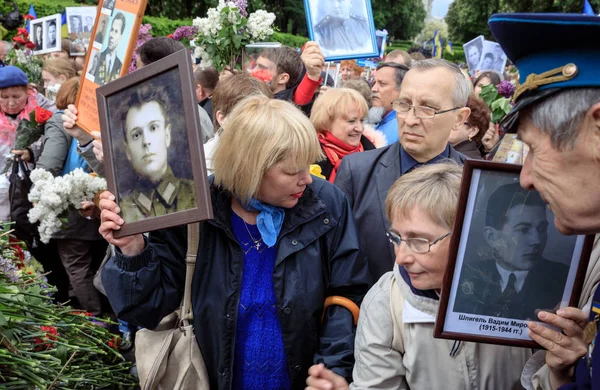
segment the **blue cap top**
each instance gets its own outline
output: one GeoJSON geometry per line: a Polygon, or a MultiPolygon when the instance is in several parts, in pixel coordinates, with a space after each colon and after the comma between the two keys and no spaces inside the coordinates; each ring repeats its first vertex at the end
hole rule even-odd
{"type": "Polygon", "coordinates": [[[518,67],[520,75],[520,84],[515,93],[515,107],[502,123],[507,131],[516,130],[518,111],[565,88],[586,87],[600,87],[600,17],[577,14],[554,14],[516,13],[514,14],[493,14],[489,21],[490,30],[510,60],[518,67]]]}
{"type": "Polygon", "coordinates": [[[0,68],[0,89],[18,86],[28,86],[28,78],[26,74],[19,68],[15,66],[7,66],[0,68]]]}

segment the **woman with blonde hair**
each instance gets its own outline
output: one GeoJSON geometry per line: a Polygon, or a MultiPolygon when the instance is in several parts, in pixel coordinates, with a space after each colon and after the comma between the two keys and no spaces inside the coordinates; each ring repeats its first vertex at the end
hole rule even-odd
{"type": "Polygon", "coordinates": [[[45,61],[42,70],[42,78],[44,82],[44,88],[46,92],[46,96],[53,101],[56,99],[57,92],[65,81],[77,75],[77,72],[73,63],[64,59],[56,58],[58,59],[50,59],[45,61]]]}
{"type": "Polygon", "coordinates": [[[322,173],[329,182],[334,182],[338,167],[339,167],[344,156],[354,153],[375,149],[373,144],[364,134],[364,121],[368,111],[368,106],[364,97],[354,89],[344,88],[337,88],[328,90],[317,98],[310,117],[312,123],[318,133],[319,141],[326,158],[317,162],[321,167],[322,173]]]}
{"type": "MultiPolygon", "coordinates": [[[[358,239],[348,202],[342,192],[326,181],[311,177],[308,166],[322,155],[316,132],[304,114],[291,103],[258,95],[252,96],[237,104],[224,122],[220,140],[213,156],[214,176],[211,180],[210,195],[214,218],[201,223],[198,252],[192,287],[193,323],[196,337],[206,365],[211,389],[303,389],[309,366],[315,362],[322,362],[344,377],[349,378],[352,370],[354,337],[352,316],[347,309],[337,306],[324,309],[324,300],[331,295],[341,295],[358,303],[369,285],[367,264],[358,247],[358,239]]],[[[108,242],[119,248],[102,272],[102,279],[112,306],[119,317],[131,323],[153,329],[164,316],[173,312],[181,302],[185,274],[186,226],[150,232],[148,239],[141,234],[117,239],[112,234],[123,225],[114,196],[106,192],[101,195],[102,222],[100,232],[108,242]]]]}
{"type": "Polygon", "coordinates": [[[341,389],[513,389],[520,388],[521,371],[531,353],[531,349],[432,338],[445,271],[448,263],[448,254],[460,191],[462,168],[453,162],[443,162],[436,164],[426,165],[400,177],[387,193],[385,210],[390,226],[387,236],[395,251],[396,263],[393,270],[383,275],[366,295],[361,306],[355,349],[356,361],[353,372],[353,383],[349,386],[346,380],[322,365],[315,365],[309,370],[310,376],[307,380],[308,390],[341,389]]]}

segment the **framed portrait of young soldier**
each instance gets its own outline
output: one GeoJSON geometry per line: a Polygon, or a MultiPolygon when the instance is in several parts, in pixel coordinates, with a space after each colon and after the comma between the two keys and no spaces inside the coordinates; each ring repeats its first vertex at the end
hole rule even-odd
{"type": "Polygon", "coordinates": [[[537,316],[540,311],[556,312],[560,308],[577,305],[593,243],[593,237],[581,235],[564,236],[555,228],[553,214],[537,191],[526,191],[519,184],[521,165],[469,160],[465,164],[460,198],[450,246],[449,261],[444,280],[434,337],[536,348],[540,346],[528,336],[527,325],[529,321],[539,321],[537,316]]]}
{"type": "Polygon", "coordinates": [[[327,61],[336,61],[346,59],[371,58],[380,56],[370,0],[333,0],[329,1],[309,0],[304,0],[308,31],[310,39],[317,42],[327,61]]]}
{"type": "Polygon", "coordinates": [[[111,83],[97,89],[108,188],[115,196],[125,223],[116,236],[130,235],[204,220],[212,217],[212,208],[208,188],[200,125],[197,111],[191,58],[187,50],[183,50],[119,79],[119,83],[111,83]]]}
{"type": "MultiPolygon", "coordinates": [[[[135,46],[141,21],[145,11],[147,0],[132,1],[122,0],[100,0],[93,29],[89,34],[88,45],[84,67],[86,71],[82,72],[80,86],[75,105],[78,110],[78,126],[88,132],[100,130],[100,125],[95,91],[99,87],[114,81],[127,74],[135,46]],[[88,72],[93,69],[93,73],[88,72]]],[[[82,28],[85,29],[86,20],[82,15],[82,28]]]]}

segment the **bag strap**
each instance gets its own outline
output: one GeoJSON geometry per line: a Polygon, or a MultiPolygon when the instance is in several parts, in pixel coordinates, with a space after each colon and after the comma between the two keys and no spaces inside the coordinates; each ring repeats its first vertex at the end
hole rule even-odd
{"type": "Polygon", "coordinates": [[[402,315],[404,303],[404,298],[402,294],[395,275],[391,278],[390,299],[390,306],[391,310],[393,334],[392,343],[392,348],[404,355],[404,348],[403,335],[405,332],[404,324],[402,320],[402,315]]]}
{"type": "Polygon", "coordinates": [[[186,327],[193,318],[191,303],[191,290],[199,242],[200,223],[187,224],[188,237],[187,238],[186,271],[184,294],[181,307],[180,319],[186,327]]]}

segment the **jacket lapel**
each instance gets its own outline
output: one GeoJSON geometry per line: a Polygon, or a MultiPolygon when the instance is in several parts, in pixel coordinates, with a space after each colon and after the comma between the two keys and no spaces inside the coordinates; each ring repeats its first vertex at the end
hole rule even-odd
{"type": "MultiPolygon", "coordinates": [[[[385,199],[390,188],[393,184],[400,176],[401,169],[400,156],[400,147],[398,141],[390,146],[386,152],[382,156],[379,162],[379,165],[375,171],[375,175],[379,206],[385,226],[386,232],[389,227],[389,223],[387,220],[385,210],[385,199]]],[[[391,253],[392,257],[394,257],[394,253],[392,245],[388,242],[388,247],[391,253]]]]}

